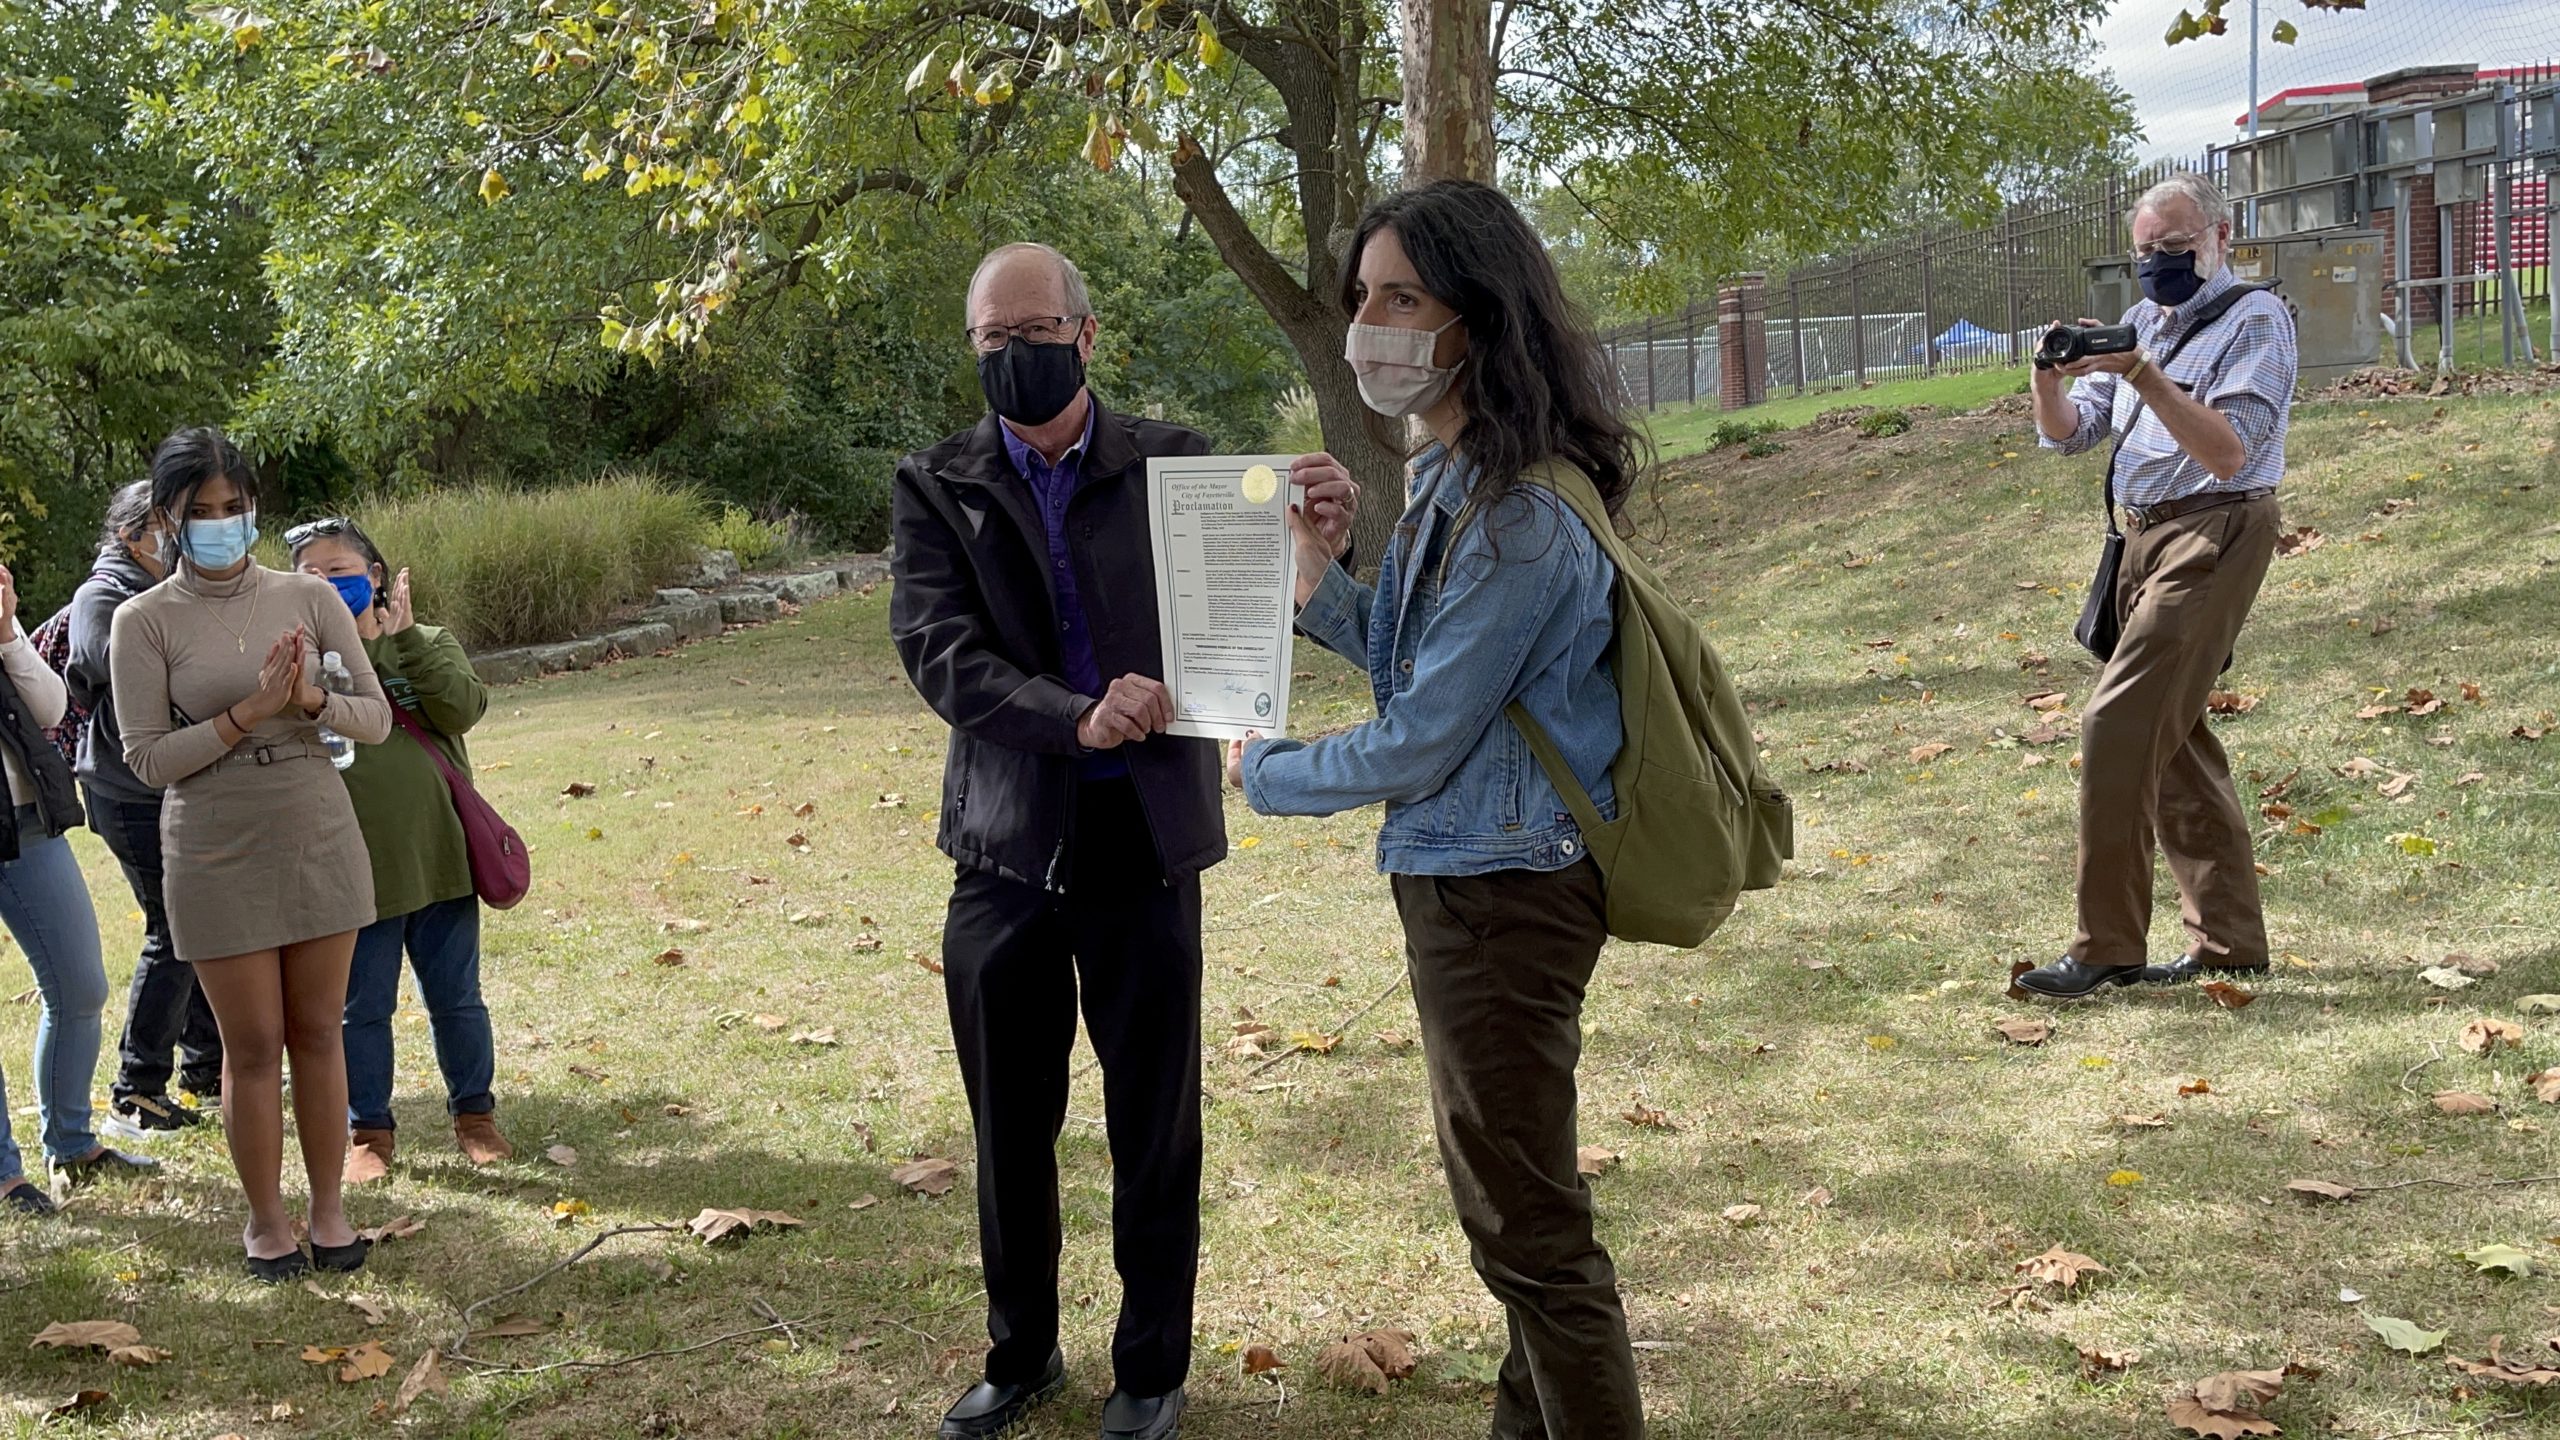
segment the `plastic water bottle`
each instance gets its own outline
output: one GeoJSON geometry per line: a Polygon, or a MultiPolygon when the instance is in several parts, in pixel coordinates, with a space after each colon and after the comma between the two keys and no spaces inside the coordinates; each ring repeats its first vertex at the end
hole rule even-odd
{"type": "MultiPolygon", "coordinates": [[[[346,669],[340,652],[328,651],[322,655],[319,682],[324,690],[340,694],[354,694],[355,688],[351,673],[346,669]]],[[[342,772],[352,767],[356,760],[355,743],[324,725],[318,726],[318,737],[335,767],[342,772]]]]}

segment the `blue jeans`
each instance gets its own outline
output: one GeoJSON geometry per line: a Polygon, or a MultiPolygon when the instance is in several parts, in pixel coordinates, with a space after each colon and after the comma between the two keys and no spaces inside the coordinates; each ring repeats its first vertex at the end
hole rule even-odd
{"type": "Polygon", "coordinates": [[[392,1018],[397,1008],[402,953],[406,949],[430,1023],[450,1115],[493,1113],[494,1036],[480,986],[479,901],[468,896],[381,919],[357,933],[343,1020],[351,1129],[394,1130],[391,1102],[394,1087],[392,1018]]]}
{"type": "MultiPolygon", "coordinates": [[[[97,923],[83,875],[66,838],[42,838],[43,823],[34,807],[20,807],[16,813],[22,852],[17,860],[0,864],[0,919],[29,959],[43,1004],[34,1044],[34,1070],[44,1149],[56,1162],[86,1157],[98,1144],[91,1128],[91,1087],[101,1047],[101,1016],[109,993],[97,923]]],[[[12,1136],[5,1078],[0,1076],[0,1183],[23,1176],[22,1156],[12,1136]]]]}

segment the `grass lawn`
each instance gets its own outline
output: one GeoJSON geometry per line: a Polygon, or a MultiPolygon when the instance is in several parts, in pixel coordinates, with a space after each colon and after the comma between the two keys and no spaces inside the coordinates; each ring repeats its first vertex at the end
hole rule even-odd
{"type": "MultiPolygon", "coordinates": [[[[2085,699],[2092,671],[2067,638],[2096,545],[2097,464],[2037,454],[2017,413],[1930,420],[1903,437],[1801,432],[1761,459],[1730,449],[1673,468],[1664,489],[1665,553],[1757,709],[1771,763],[1797,792],[1800,860],[1700,953],[1614,947],[1588,1005],[1583,1138],[1624,1158],[1593,1184],[1629,1307],[1659,1437],[2169,1437],[2165,1396],[2212,1372],[2310,1364],[2267,1409],[2293,1436],[2560,1434],[2551,1394],[2465,1387],[2440,1358],[2388,1350],[2367,1318],[2415,1320],[2467,1358],[2560,1334],[2560,1186],[2483,1186],[2560,1171],[2560,1115],[2524,1079],[2560,1062],[2560,1021],[2523,1004],[2560,988],[2560,734],[2528,742],[2560,709],[2560,411],[2547,396],[2306,408],[2296,418],[2287,517],[2326,543],[2276,564],[2227,683],[2255,707],[2221,723],[2251,797],[2282,783],[2294,815],[2260,842],[2279,968],[2242,1010],[2180,988],[2056,1012],[2041,1047],[2003,1043],[2008,963],[2056,956],[2071,932],[2072,744],[2024,745],[2033,691],[2085,699]],[[2006,1303],[2019,1262],[2059,1244],[2107,1267],[2044,1309],[2006,1303]],[[2375,1188],[2431,1180],[2313,1209],[2285,1192],[2297,1176],[2375,1188]],[[2476,1017],[2521,1025],[2522,1047],[2475,1057],[2456,1040],[2476,1017]],[[2456,1251],[2518,1246],[2542,1274],[2481,1274],[2456,1251]],[[2456,991],[2420,978],[2455,953],[2497,972],[2456,991]],[[2357,715],[2416,686],[2445,699],[2433,714],[2357,715]],[[2129,1372],[2084,1377],[2078,1347],[2141,1353],[2129,1372]],[[2488,1096],[2494,1114],[2440,1114],[2436,1091],[2488,1096]]],[[[239,1215],[216,1137],[171,1145],[165,1181],[85,1194],[62,1222],[0,1225],[0,1432],[34,1435],[38,1410],[90,1387],[112,1393],[72,1430],[104,1436],[913,1437],[974,1374],[982,1341],[967,1126],[932,957],[950,873],[930,845],[943,737],[894,666],[881,593],[681,653],[505,691],[475,744],[490,794],[538,847],[535,896],[488,925],[487,983],[500,1034],[500,1117],[524,1157],[477,1173],[451,1152],[422,1016],[399,1019],[403,1157],[393,1182],[353,1200],[357,1223],[421,1222],[353,1280],[267,1293],[235,1277],[239,1215]],[[399,1421],[371,1418],[428,1346],[451,1346],[462,1307],[533,1279],[611,1227],[684,1220],[708,1205],[786,1211],[807,1225],[709,1249],[683,1235],[631,1235],[477,1315],[537,1332],[471,1345],[506,1369],[467,1374],[399,1421]],[[26,1345],[47,1321],[127,1320],[172,1357],[150,1369],[26,1345]],[[375,1340],[395,1359],[391,1376],[345,1383],[300,1352],[375,1340]],[[918,1155],[959,1161],[960,1185],[938,1200],[906,1194],[889,1172],[918,1155]]],[[[1400,947],[1367,813],[1320,823],[1260,819],[1231,809],[1237,854],[1210,877],[1206,1222],[1191,1437],[1483,1435],[1502,1320],[1469,1271],[1433,1148],[1409,998],[1395,992],[1332,1050],[1263,1069],[1219,1044],[1234,1019],[1331,1032],[1398,979],[1400,947]],[[1323,1345],[1372,1325],[1416,1332],[1422,1369],[1383,1398],[1328,1389],[1313,1374],[1323,1345]],[[1240,1374],[1243,1346],[1287,1361],[1277,1383],[1240,1374]]],[[[1062,1147],[1069,1396],[1025,1433],[1092,1434],[1114,1310],[1098,1086],[1087,1061],[1062,1147]]],[[[1311,653],[1301,722],[1347,723],[1366,707],[1360,678],[1311,653]]],[[[131,954],[135,925],[120,880],[82,837],[114,957],[131,954]]],[[[0,1005],[0,1051],[24,1108],[33,1006],[0,1005]]],[[[2165,958],[2181,941],[2165,897],[2153,943],[2165,958]]]]}
{"type": "Polygon", "coordinates": [[[2026,371],[2007,367],[1949,373],[1932,377],[1875,382],[1864,388],[1826,388],[1802,394],[1777,393],[1762,405],[1730,413],[1710,404],[1666,407],[1650,415],[1650,427],[1661,457],[1667,461],[1687,457],[1709,448],[1716,425],[1730,419],[1790,428],[1800,426],[1824,412],[1854,406],[1901,407],[1928,405],[1945,411],[1972,410],[1999,396],[2025,392],[2026,371]]]}

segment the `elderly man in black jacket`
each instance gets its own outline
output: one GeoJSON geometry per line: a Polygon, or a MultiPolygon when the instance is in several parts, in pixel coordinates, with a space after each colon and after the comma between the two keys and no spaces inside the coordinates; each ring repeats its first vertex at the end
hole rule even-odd
{"type": "Polygon", "coordinates": [[[1055,1144],[1064,1122],[1079,1001],[1101,1063],[1113,1173],[1114,1256],[1125,1290],[1112,1353],[1117,1387],[1103,1411],[1103,1436],[1161,1440],[1178,1432],[1190,1359],[1201,1167],[1201,871],[1226,856],[1216,744],[1169,736],[1148,513],[1146,459],[1206,453],[1201,434],[1105,411],[1083,384],[1097,331],[1081,275],[1050,248],[1014,244],[988,255],[970,285],[967,326],[991,412],[973,429],[905,459],[895,479],[893,635],[913,684],[951,728],[938,839],[959,867],[943,942],[948,1007],[977,1140],[979,1217],[992,1343],[984,1378],[943,1419],[943,1437],[995,1435],[1063,1388],[1058,1287],[1060,1220],[1055,1144]]]}

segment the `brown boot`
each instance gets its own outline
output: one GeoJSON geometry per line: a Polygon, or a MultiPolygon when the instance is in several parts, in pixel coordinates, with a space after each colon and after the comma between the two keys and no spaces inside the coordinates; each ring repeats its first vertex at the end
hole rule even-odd
{"type": "Polygon", "coordinates": [[[393,1130],[357,1129],[352,1132],[342,1174],[343,1184],[357,1186],[380,1182],[387,1178],[394,1155],[395,1137],[393,1130]]]}
{"type": "Polygon", "coordinates": [[[515,1153],[514,1148],[497,1129],[492,1114],[480,1113],[455,1116],[454,1129],[457,1142],[462,1152],[471,1163],[484,1166],[510,1159],[515,1153]]]}

